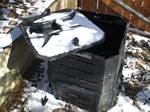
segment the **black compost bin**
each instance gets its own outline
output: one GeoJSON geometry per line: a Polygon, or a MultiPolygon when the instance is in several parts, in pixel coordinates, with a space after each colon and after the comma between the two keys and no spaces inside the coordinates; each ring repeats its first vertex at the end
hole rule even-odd
{"type": "Polygon", "coordinates": [[[51,83],[53,91],[53,93],[56,97],[72,103],[88,110],[91,112],[100,111],[106,110],[113,106],[116,100],[116,96],[118,92],[118,88],[120,81],[120,77],[122,68],[123,60],[123,52],[125,41],[126,28],[127,24],[119,17],[111,16],[109,15],[97,14],[90,12],[82,11],[78,11],[83,14],[95,24],[101,28],[105,33],[105,40],[92,46],[91,47],[72,54],[66,56],[49,63],[49,79],[51,83]]]}
{"type": "MultiPolygon", "coordinates": [[[[60,56],[58,59],[56,56],[55,60],[51,60],[49,57],[39,56],[33,47],[30,42],[24,26],[20,26],[23,32],[22,38],[17,39],[13,44],[8,65],[9,68],[11,69],[17,66],[23,74],[24,73],[23,77],[27,77],[25,73],[29,70],[30,72],[30,66],[40,63],[43,59],[48,61],[48,70],[49,80],[51,84],[53,93],[55,97],[59,98],[72,103],[78,106],[88,110],[91,112],[96,112],[96,111],[100,112],[108,109],[113,106],[116,100],[116,96],[118,92],[118,88],[120,81],[121,72],[123,63],[124,56],[123,52],[125,41],[126,30],[127,24],[120,17],[110,16],[111,15],[98,14],[90,12],[82,11],[78,11],[83,14],[90,20],[99,27],[105,32],[105,37],[103,41],[97,42],[89,47],[82,49],[80,49],[75,52],[66,53],[66,55],[60,56]],[[41,61],[35,61],[39,59],[41,61]]],[[[29,79],[32,76],[28,76],[29,79]]]]}

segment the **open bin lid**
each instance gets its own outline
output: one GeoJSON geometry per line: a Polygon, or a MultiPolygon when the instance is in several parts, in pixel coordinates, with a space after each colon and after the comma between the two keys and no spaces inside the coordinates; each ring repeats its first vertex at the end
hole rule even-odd
{"type": "Polygon", "coordinates": [[[89,47],[98,42],[102,41],[104,38],[104,33],[99,27],[94,24],[87,18],[82,14],[77,11],[67,10],[63,10],[65,11],[58,11],[47,16],[41,18],[35,21],[28,26],[27,27],[23,26],[21,26],[24,36],[27,42],[35,52],[36,56],[40,57],[41,58],[48,58],[49,61],[52,61],[60,57],[65,56],[73,52],[76,52],[80,50],[80,49],[84,49],[89,47]],[[48,31],[47,26],[54,27],[54,29],[53,30],[49,30],[48,31]],[[47,38],[49,38],[46,43],[45,42],[47,38]],[[43,25],[48,25],[46,26],[42,26],[43,25]],[[41,28],[39,25],[41,24],[41,28]]]}

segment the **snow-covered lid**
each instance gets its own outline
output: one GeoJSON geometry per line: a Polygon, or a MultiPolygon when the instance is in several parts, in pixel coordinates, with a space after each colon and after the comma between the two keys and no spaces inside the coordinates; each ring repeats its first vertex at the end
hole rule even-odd
{"type": "Polygon", "coordinates": [[[56,24],[57,23],[62,26],[62,31],[57,34],[59,35],[53,35],[49,40],[43,47],[43,44],[45,39],[43,38],[37,38],[45,35],[44,33],[40,33],[30,32],[30,27],[28,27],[26,33],[27,31],[28,36],[30,39],[30,41],[33,46],[38,54],[42,56],[51,57],[56,56],[60,54],[67,53],[74,50],[84,48],[82,47],[88,46],[103,39],[104,35],[104,32],[98,27],[94,24],[82,14],[78,12],[76,12],[74,17],[73,18],[73,19],[66,21],[62,21],[61,18],[68,16],[72,12],[56,12],[58,13],[53,13],[47,16],[42,18],[35,21],[33,22],[36,23],[45,22],[47,21],[56,20],[56,24]],[[73,44],[73,41],[75,41],[79,44],[77,45],[73,44]],[[74,26],[76,27],[71,27],[74,26]]]}

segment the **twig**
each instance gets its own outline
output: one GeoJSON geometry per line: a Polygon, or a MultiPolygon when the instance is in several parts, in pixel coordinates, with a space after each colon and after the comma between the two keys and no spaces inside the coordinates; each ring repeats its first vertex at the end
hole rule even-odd
{"type": "Polygon", "coordinates": [[[128,28],[128,32],[134,32],[142,36],[150,38],[150,34],[140,30],[136,28],[128,28]]]}

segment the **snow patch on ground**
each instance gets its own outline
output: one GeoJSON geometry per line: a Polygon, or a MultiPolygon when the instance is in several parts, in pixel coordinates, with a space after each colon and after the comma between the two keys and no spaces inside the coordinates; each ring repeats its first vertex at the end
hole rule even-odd
{"type": "MultiPolygon", "coordinates": [[[[3,48],[8,46],[19,37],[20,37],[22,33],[21,32],[19,28],[18,29],[18,25],[22,22],[22,20],[18,18],[8,17],[8,16],[10,12],[11,6],[8,8],[0,8],[1,13],[2,11],[3,18],[4,16],[6,20],[0,20],[0,26],[1,24],[0,29],[0,49],[4,49],[3,48]],[[4,27],[8,27],[11,28],[12,31],[5,33],[4,31],[4,27]],[[18,23],[15,25],[9,25],[9,24],[11,20],[15,21],[18,23]]],[[[31,3],[24,1],[21,5],[21,3],[16,7],[12,6],[15,7],[12,9],[15,9],[17,14],[18,14],[18,17],[23,16],[32,16],[39,15],[44,12],[46,8],[49,8],[47,7],[55,1],[53,0],[38,0],[33,4],[35,5],[31,5],[31,3]],[[27,10],[28,13],[24,15],[23,12],[24,12],[24,8],[19,8],[22,7],[20,6],[25,7],[29,10],[27,10]]],[[[14,2],[16,2],[15,0],[14,2]]]]}
{"type": "Polygon", "coordinates": [[[122,73],[123,77],[123,83],[126,83],[130,85],[129,87],[128,87],[122,92],[118,95],[118,100],[115,106],[107,112],[150,112],[150,82],[149,82],[145,84],[143,78],[141,78],[145,76],[145,73],[149,73],[150,69],[150,66],[149,61],[145,61],[146,56],[147,57],[149,57],[150,54],[148,53],[147,54],[143,56],[142,53],[144,52],[150,52],[148,47],[146,50],[143,46],[141,49],[140,45],[142,42],[143,41],[147,43],[148,44],[150,44],[150,39],[134,34],[130,35],[128,33],[129,38],[126,40],[125,49],[126,56],[125,61],[125,65],[124,65],[122,73]],[[131,52],[131,54],[127,54],[127,52],[131,52]],[[126,92],[129,91],[130,93],[126,92]],[[135,55],[135,56],[133,55],[134,53],[135,55]],[[143,57],[140,57],[141,56],[143,57]]]}
{"type": "Polygon", "coordinates": [[[29,110],[33,112],[52,112],[53,109],[59,108],[63,108],[65,105],[67,103],[60,100],[56,100],[53,95],[50,94],[42,90],[37,90],[36,88],[32,87],[27,89],[24,91],[28,94],[25,96],[24,94],[24,99],[26,98],[28,99],[26,103],[25,109],[29,110]],[[48,99],[47,103],[43,106],[41,102],[41,99],[45,97],[45,95],[48,99]]]}
{"type": "MultiPolygon", "coordinates": [[[[28,94],[25,96],[24,94],[24,100],[25,98],[27,99],[25,107],[24,106],[25,111],[38,112],[53,112],[54,109],[61,108],[66,108],[66,105],[71,105],[69,104],[64,101],[59,100],[54,97],[53,95],[42,90],[37,89],[37,88],[32,87],[27,89],[24,91],[28,94]],[[48,100],[44,106],[42,105],[41,100],[41,99],[45,97],[46,96],[48,100]]],[[[74,106],[73,111],[78,112],[85,112],[85,111],[80,109],[77,107],[72,105],[73,108],[74,106]]]]}
{"type": "Polygon", "coordinates": [[[140,109],[141,112],[150,112],[150,85],[146,87],[142,90],[143,91],[138,92],[136,100],[138,105],[139,105],[140,109]]]}
{"type": "Polygon", "coordinates": [[[118,96],[118,101],[116,105],[110,110],[107,112],[140,112],[138,108],[137,107],[133,105],[133,100],[128,97],[129,96],[123,96],[122,94],[118,96]]]}
{"type": "MultiPolygon", "coordinates": [[[[24,89],[24,93],[21,98],[22,102],[25,102],[23,106],[24,111],[27,112],[53,112],[54,109],[60,108],[71,109],[71,112],[87,112],[87,111],[76,106],[61,100],[56,99],[52,94],[51,91],[51,87],[49,86],[47,70],[48,66],[46,61],[40,63],[41,65],[39,69],[42,68],[44,68],[43,74],[42,72],[40,75],[41,76],[33,77],[34,80],[32,81],[25,81],[26,83],[26,87],[24,89]],[[45,96],[48,99],[45,104],[46,105],[42,105],[42,98],[43,100],[45,96]],[[36,87],[33,87],[33,83],[34,85],[36,82],[36,87]],[[40,81],[39,77],[42,78],[40,81]]],[[[12,111],[10,112],[20,112],[20,111],[19,107],[18,109],[12,109],[12,111]]]]}
{"type": "MultiPolygon", "coordinates": [[[[147,89],[147,87],[145,88],[137,94],[138,95],[134,97],[136,97],[136,100],[131,99],[129,96],[126,96],[122,93],[121,92],[118,96],[118,100],[116,104],[113,108],[108,111],[109,112],[150,112],[150,103],[148,103],[144,102],[149,99],[147,98],[150,98],[150,85],[147,89]]],[[[150,100],[148,101],[150,102],[150,100]]]]}

